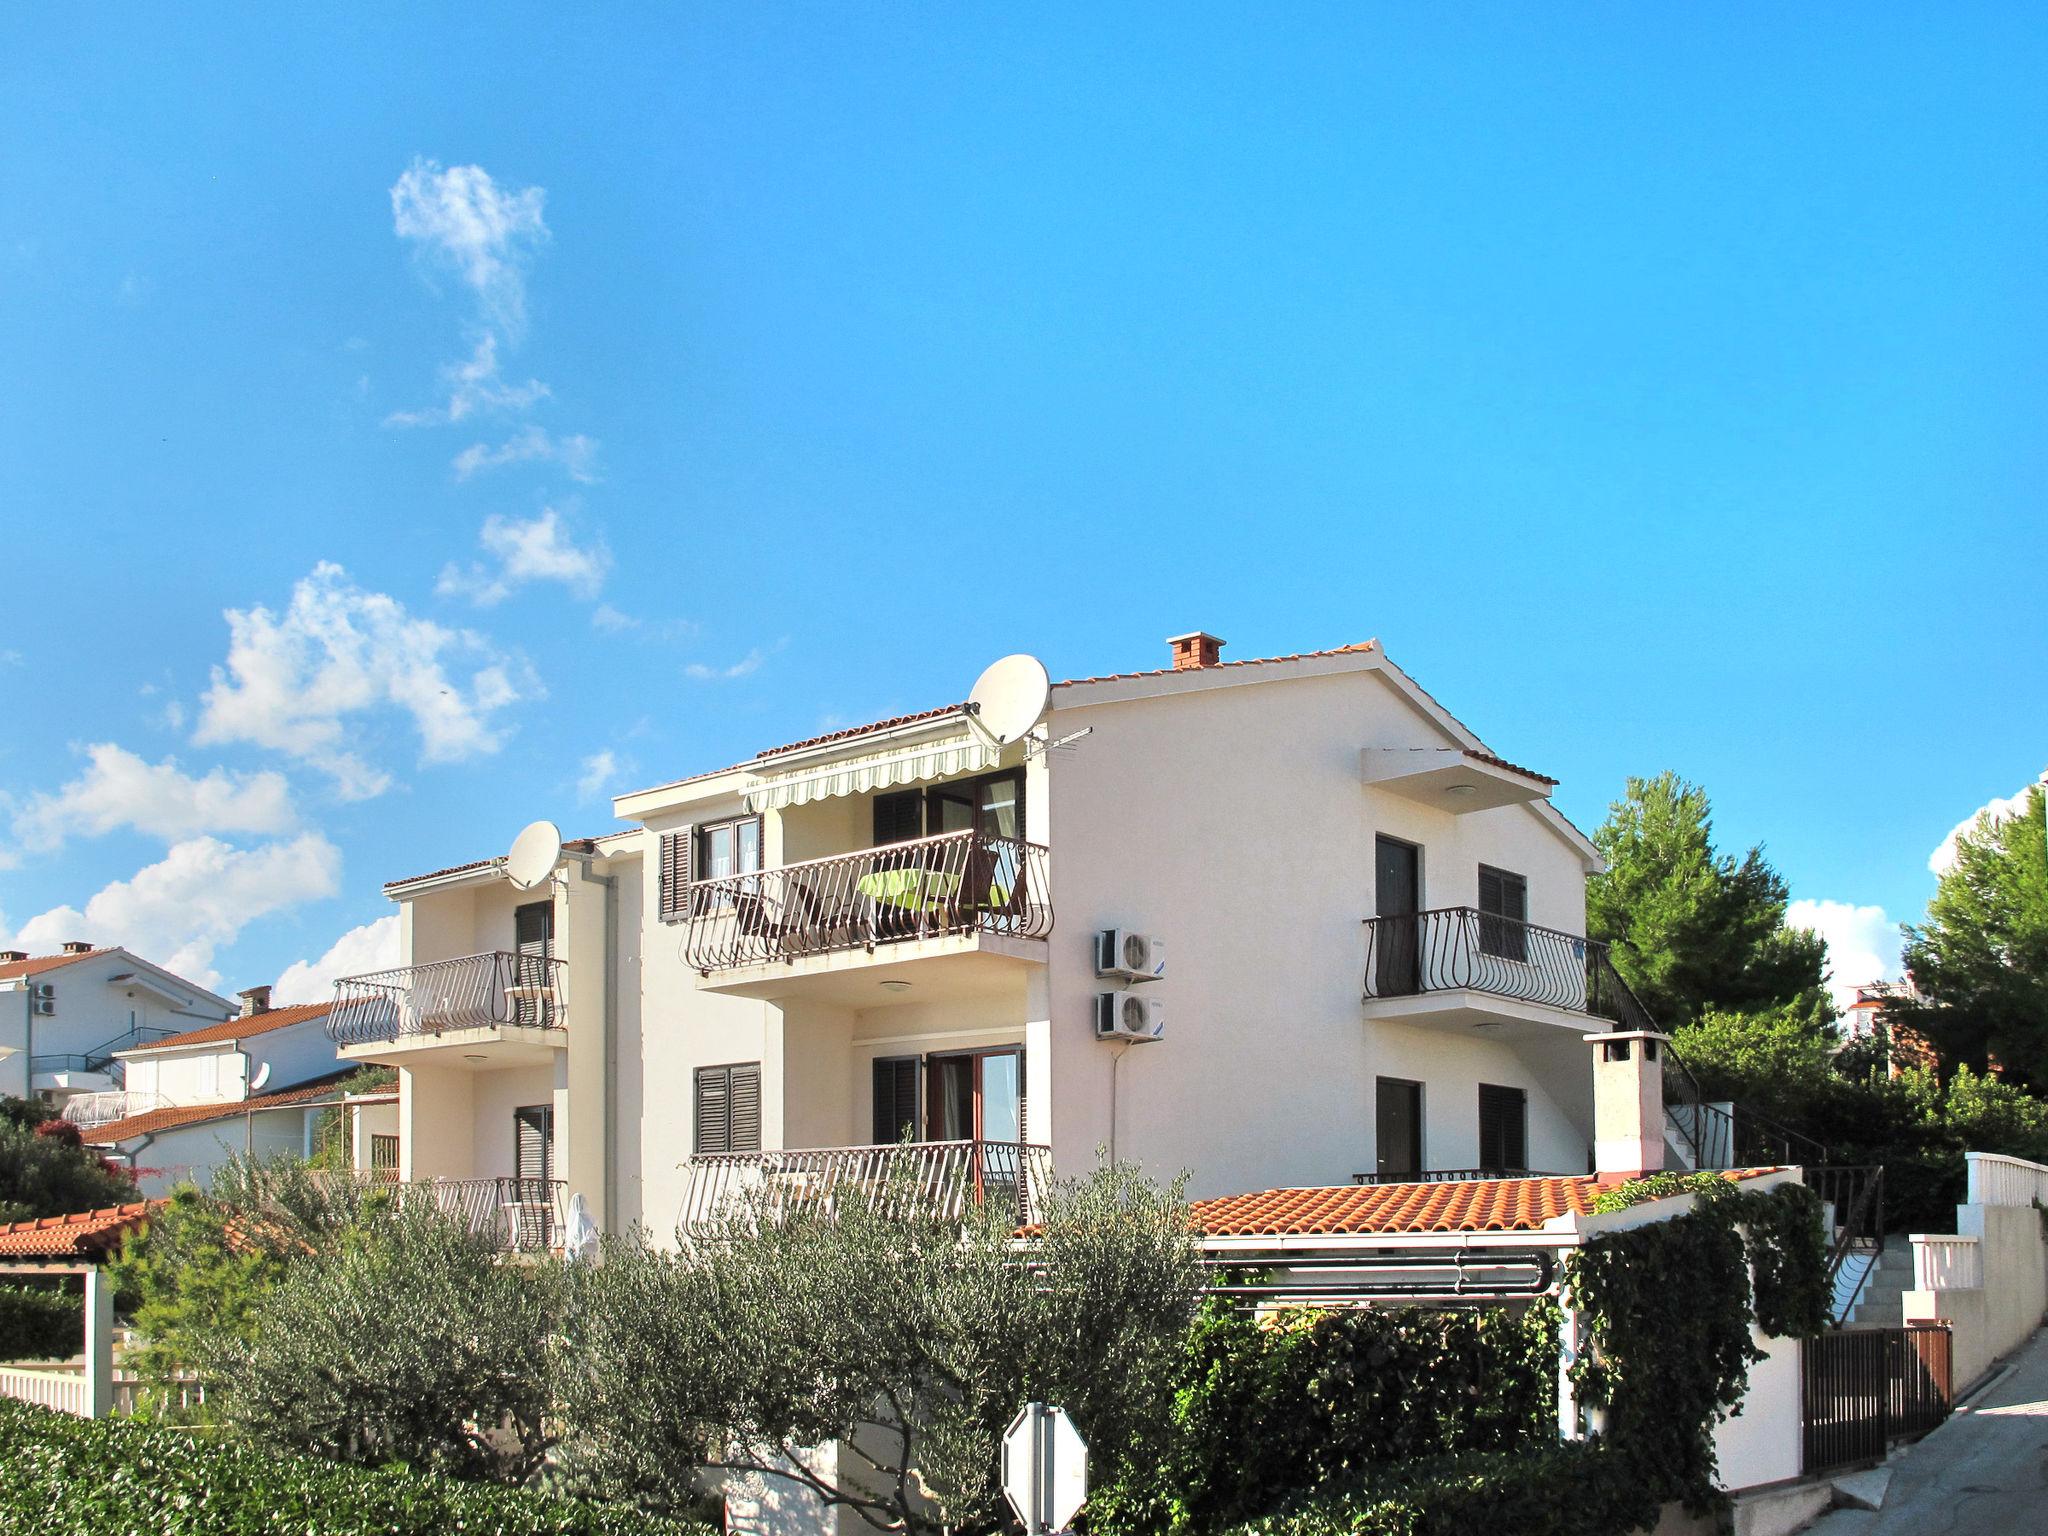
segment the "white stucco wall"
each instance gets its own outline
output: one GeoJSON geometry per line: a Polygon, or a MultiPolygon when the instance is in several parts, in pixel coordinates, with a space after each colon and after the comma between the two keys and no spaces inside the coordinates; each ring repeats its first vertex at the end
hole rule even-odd
{"type": "Polygon", "coordinates": [[[323,1111],[317,1108],[285,1107],[177,1128],[122,1144],[120,1150],[138,1170],[138,1184],[145,1198],[159,1198],[187,1180],[205,1189],[215,1170],[232,1156],[243,1155],[264,1159],[281,1155],[295,1157],[307,1156],[309,1127],[323,1111]]]}
{"type": "Polygon", "coordinates": [[[1750,1366],[1747,1388],[1737,1415],[1717,1425],[1713,1437],[1722,1489],[1733,1491],[1789,1480],[1800,1476],[1803,1434],[1803,1348],[1799,1340],[1772,1338],[1752,1328],[1752,1341],[1766,1356],[1750,1366]]]}
{"type": "Polygon", "coordinates": [[[24,1095],[29,1091],[31,1056],[83,1054],[116,1041],[138,1028],[171,1031],[195,1029],[233,1015],[234,1004],[204,989],[166,974],[140,971],[137,961],[123,952],[88,956],[35,976],[0,982],[0,1047],[13,1047],[14,1054],[0,1057],[0,1093],[24,1095]],[[32,988],[47,983],[54,990],[54,1013],[45,1016],[34,1011],[32,988]],[[122,975],[147,977],[151,985],[113,979],[122,975]]]}
{"type": "Polygon", "coordinates": [[[1952,1381],[1959,1396],[2042,1325],[2048,1306],[2048,1248],[2039,1211],[2030,1206],[1968,1204],[1957,1207],[1957,1235],[1979,1239],[1984,1284],[1979,1288],[1933,1291],[1909,1290],[1903,1296],[1904,1317],[1907,1322],[1945,1320],[1952,1328],[1952,1381]]]}

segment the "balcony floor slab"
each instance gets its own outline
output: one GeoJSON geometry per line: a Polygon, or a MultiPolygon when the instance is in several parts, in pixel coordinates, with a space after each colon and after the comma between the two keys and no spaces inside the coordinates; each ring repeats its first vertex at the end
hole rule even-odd
{"type": "Polygon", "coordinates": [[[489,1070],[550,1064],[568,1043],[564,1029],[505,1025],[406,1035],[393,1040],[348,1045],[339,1050],[340,1059],[353,1062],[413,1067],[426,1066],[489,1070]]]}
{"type": "Polygon", "coordinates": [[[1449,988],[1402,996],[1365,998],[1363,1016],[1370,1022],[1397,1023],[1414,1027],[1461,1032],[1480,1031],[1487,1037],[1513,1042],[1557,1039],[1564,1030],[1575,1044],[1582,1035],[1614,1029],[1609,1021],[1584,1012],[1461,988],[1449,988]]]}
{"type": "Polygon", "coordinates": [[[697,980],[700,991],[769,999],[793,998],[865,1009],[901,1002],[951,1002],[968,998],[1004,995],[1019,985],[1024,968],[1046,964],[1049,945],[1045,939],[1021,939],[995,934],[969,932],[880,944],[871,952],[858,948],[712,973],[697,980]],[[889,982],[908,983],[907,990],[883,985],[889,982]]]}

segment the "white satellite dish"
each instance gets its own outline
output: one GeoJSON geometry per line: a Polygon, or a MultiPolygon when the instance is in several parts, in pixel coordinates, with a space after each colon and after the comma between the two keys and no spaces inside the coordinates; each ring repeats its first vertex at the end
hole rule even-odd
{"type": "Polygon", "coordinates": [[[988,667],[975,682],[967,707],[970,717],[982,732],[998,745],[1006,745],[1025,736],[1044,718],[1049,701],[1050,681],[1046,668],[1038,659],[1025,653],[1004,657],[988,667]]]}
{"type": "Polygon", "coordinates": [[[561,832],[552,821],[542,820],[531,823],[518,834],[505,861],[505,874],[521,890],[532,890],[545,883],[561,861],[561,832]]]}
{"type": "Polygon", "coordinates": [[[272,1071],[272,1062],[264,1061],[250,1081],[248,1089],[252,1092],[260,1090],[267,1085],[272,1071]]]}

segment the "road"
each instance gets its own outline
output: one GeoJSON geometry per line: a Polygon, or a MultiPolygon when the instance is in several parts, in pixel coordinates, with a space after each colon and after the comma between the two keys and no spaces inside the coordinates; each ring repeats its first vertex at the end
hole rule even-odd
{"type": "Polygon", "coordinates": [[[1896,1457],[1889,1493],[1881,1510],[1831,1512],[1808,1528],[1809,1536],[1966,1536],[2048,1532],[2048,1331],[2041,1331],[2016,1356],[2016,1368],[1974,1404],[1957,1412],[1946,1425],[1896,1457]]]}

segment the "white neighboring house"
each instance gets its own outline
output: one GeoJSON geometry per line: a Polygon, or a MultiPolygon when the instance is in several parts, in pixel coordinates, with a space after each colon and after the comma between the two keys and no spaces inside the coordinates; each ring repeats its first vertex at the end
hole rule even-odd
{"type": "Polygon", "coordinates": [[[1249,662],[1224,662],[1212,635],[1173,639],[1170,666],[1053,684],[1043,738],[1089,733],[1063,752],[986,741],[952,705],[769,749],[740,764],[618,797],[624,832],[563,843],[558,869],[536,890],[516,889],[501,859],[484,859],[389,884],[401,913],[401,965],[339,984],[333,1025],[345,1059],[397,1065],[402,1178],[541,1181],[583,1196],[605,1229],[641,1222],[662,1235],[764,1164],[813,1182],[858,1165],[862,1147],[912,1140],[971,1194],[1011,1197],[1048,1158],[1071,1173],[1108,1150],[1164,1179],[1189,1169],[1191,1196],[1480,1170],[1582,1175],[1592,1166],[1592,1090],[1583,1035],[1640,1020],[1585,930],[1584,887],[1598,852],[1549,802],[1553,780],[1501,759],[1371,643],[1249,662]],[[1099,967],[1098,936],[1109,929],[1152,936],[1164,973],[1148,980],[1099,967]]]}
{"type": "MultiPolygon", "coordinates": [[[[153,1198],[188,1180],[205,1188],[214,1169],[233,1154],[312,1156],[331,1108],[344,1102],[339,1083],[357,1070],[340,1060],[326,1028],[331,1003],[270,1008],[267,986],[242,992],[243,1011],[235,1017],[124,1052],[127,1091],[71,1105],[69,1117],[81,1124],[85,1140],[136,1171],[143,1195],[153,1198]]],[[[357,1097],[345,1131],[352,1141],[365,1134],[356,1123],[365,1114],[390,1113],[393,1095],[357,1097]]],[[[375,1161],[372,1144],[365,1140],[366,1166],[375,1161]]]]}
{"type": "Polygon", "coordinates": [[[120,947],[97,948],[85,942],[69,942],[55,955],[34,956],[20,950],[0,950],[0,1095],[40,1097],[56,1111],[75,1095],[119,1090],[123,1085],[119,1051],[232,1016],[234,1003],[120,947]]]}

